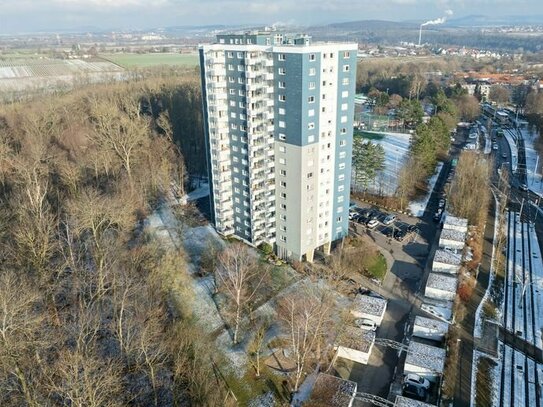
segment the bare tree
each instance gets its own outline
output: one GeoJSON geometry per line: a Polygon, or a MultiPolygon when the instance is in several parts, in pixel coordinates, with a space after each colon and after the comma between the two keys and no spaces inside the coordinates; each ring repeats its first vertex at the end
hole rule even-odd
{"type": "Polygon", "coordinates": [[[256,377],[260,377],[261,368],[260,363],[262,349],[264,345],[266,337],[266,333],[268,332],[270,325],[268,320],[264,319],[261,319],[254,322],[254,336],[251,342],[249,347],[249,351],[250,355],[254,358],[253,365],[255,369],[255,373],[256,377]]]}
{"type": "Polygon", "coordinates": [[[218,259],[218,267],[216,271],[216,279],[220,288],[227,294],[233,303],[234,311],[234,318],[233,343],[238,344],[238,335],[243,313],[254,298],[264,278],[264,272],[257,267],[256,259],[245,244],[236,243],[231,245],[221,252],[218,259]]]}
{"type": "Polygon", "coordinates": [[[318,361],[320,357],[320,352],[321,342],[325,334],[325,328],[329,322],[332,302],[324,289],[316,289],[309,289],[302,293],[293,294],[283,300],[280,309],[280,316],[284,323],[288,332],[289,345],[295,367],[294,374],[294,383],[293,390],[297,393],[304,372],[311,357],[318,361]]]}

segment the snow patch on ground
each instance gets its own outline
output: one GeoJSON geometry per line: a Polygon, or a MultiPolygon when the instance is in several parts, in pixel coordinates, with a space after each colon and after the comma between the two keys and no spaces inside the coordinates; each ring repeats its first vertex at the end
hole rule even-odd
{"type": "Polygon", "coordinates": [[[539,156],[534,146],[535,141],[538,136],[537,132],[531,132],[527,130],[521,130],[524,141],[526,158],[527,185],[530,190],[540,196],[543,196],[543,177],[538,167],[540,167],[539,156]]]}
{"type": "Polygon", "coordinates": [[[518,149],[516,143],[516,138],[513,133],[509,130],[506,129],[504,132],[504,136],[505,136],[511,151],[511,167],[513,172],[517,171],[518,161],[518,149]]]}
{"type": "MultiPolygon", "coordinates": [[[[494,262],[495,256],[495,246],[493,243],[492,253],[490,263],[491,265],[489,273],[489,280],[487,288],[483,297],[476,310],[474,332],[474,338],[481,338],[482,334],[482,325],[483,321],[481,315],[484,303],[489,299],[492,286],[495,276],[494,262]]],[[[493,238],[493,242],[497,242],[497,234],[500,224],[499,215],[501,212],[499,209],[499,202],[494,195],[495,205],[495,215],[494,213],[495,224],[493,238]]],[[[497,304],[497,309],[501,309],[501,304],[497,304]]],[[[498,321],[500,318],[498,315],[498,321]]]]}
{"type": "Polygon", "coordinates": [[[411,138],[411,134],[382,132],[375,132],[369,131],[366,133],[371,133],[384,138],[380,139],[371,139],[372,144],[377,144],[383,147],[385,154],[385,169],[378,174],[374,182],[368,186],[368,192],[378,195],[389,196],[393,196],[396,192],[398,186],[397,179],[400,171],[407,160],[411,138]]]}
{"type": "Polygon", "coordinates": [[[433,176],[429,180],[428,190],[425,196],[421,199],[416,201],[410,202],[408,208],[412,215],[418,217],[422,217],[425,211],[438,178],[441,171],[443,167],[443,163],[439,162],[436,167],[436,170],[433,176]]]}

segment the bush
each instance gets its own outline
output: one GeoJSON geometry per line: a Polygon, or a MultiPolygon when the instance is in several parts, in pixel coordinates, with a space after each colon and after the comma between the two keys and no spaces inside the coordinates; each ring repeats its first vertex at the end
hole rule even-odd
{"type": "Polygon", "coordinates": [[[266,243],[262,243],[259,248],[263,253],[263,254],[267,256],[272,254],[273,252],[273,248],[270,244],[266,243]]]}
{"type": "Polygon", "coordinates": [[[458,295],[461,301],[465,303],[467,303],[471,297],[471,296],[473,292],[473,287],[467,282],[462,282],[459,287],[458,290],[458,295]]]}

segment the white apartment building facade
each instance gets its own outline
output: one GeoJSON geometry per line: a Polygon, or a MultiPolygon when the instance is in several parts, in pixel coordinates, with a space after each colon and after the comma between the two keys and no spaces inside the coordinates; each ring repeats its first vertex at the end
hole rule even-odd
{"type": "Polygon", "coordinates": [[[227,236],[233,235],[255,246],[265,243],[271,244],[281,258],[312,261],[314,251],[320,248],[329,253],[332,242],[347,236],[348,222],[357,44],[312,43],[310,37],[303,35],[286,35],[275,32],[218,35],[216,44],[200,46],[200,60],[203,96],[204,123],[211,190],[210,201],[213,221],[218,232],[227,236]]]}

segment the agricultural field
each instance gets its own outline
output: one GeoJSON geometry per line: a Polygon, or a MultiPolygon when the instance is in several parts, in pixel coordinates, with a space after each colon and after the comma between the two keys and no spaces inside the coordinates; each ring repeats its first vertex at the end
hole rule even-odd
{"type": "Polygon", "coordinates": [[[96,83],[123,80],[130,75],[124,68],[109,61],[98,58],[88,59],[60,59],[32,56],[25,58],[17,57],[13,58],[2,55],[0,59],[0,102],[15,100],[26,98],[39,93],[71,89],[82,84],[96,83]]]}
{"type": "Polygon", "coordinates": [[[38,77],[70,76],[80,74],[112,72],[123,72],[122,68],[108,61],[97,59],[88,60],[74,59],[32,58],[0,58],[0,80],[7,79],[38,77]]]}
{"type": "Polygon", "coordinates": [[[137,54],[127,53],[119,53],[117,54],[103,54],[101,57],[125,68],[139,68],[165,65],[172,66],[176,65],[185,66],[198,66],[198,54],[162,53],[137,54]]]}

